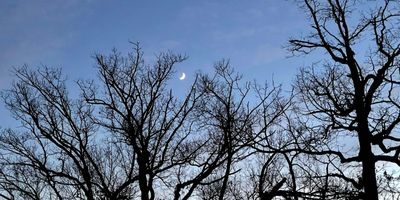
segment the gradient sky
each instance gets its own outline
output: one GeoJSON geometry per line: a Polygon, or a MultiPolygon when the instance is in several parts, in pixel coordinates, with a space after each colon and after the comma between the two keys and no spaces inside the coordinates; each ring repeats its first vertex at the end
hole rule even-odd
{"type": "MultiPolygon", "coordinates": [[[[286,58],[291,54],[283,48],[291,36],[300,36],[306,34],[308,28],[305,16],[293,1],[279,0],[160,0],[118,0],[1,0],[0,8],[0,89],[8,89],[13,78],[9,69],[27,64],[30,68],[44,65],[54,67],[61,67],[71,80],[90,78],[95,73],[93,55],[97,53],[109,53],[114,46],[124,54],[132,47],[128,41],[140,42],[145,52],[146,59],[154,59],[154,55],[162,51],[169,50],[189,56],[188,60],[178,66],[178,72],[185,72],[189,79],[178,83],[178,74],[174,87],[182,87],[183,83],[190,84],[195,72],[200,70],[207,72],[211,70],[214,63],[222,59],[230,59],[232,65],[249,80],[254,79],[262,82],[273,78],[275,82],[289,84],[293,79],[299,66],[304,65],[304,57],[286,58]]],[[[12,121],[4,107],[0,103],[0,127],[4,127],[12,121]]]]}

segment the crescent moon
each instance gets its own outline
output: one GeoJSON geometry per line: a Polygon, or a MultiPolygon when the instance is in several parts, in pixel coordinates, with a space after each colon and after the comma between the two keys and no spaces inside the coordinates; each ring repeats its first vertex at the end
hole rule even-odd
{"type": "Polygon", "coordinates": [[[184,73],[183,72],[179,78],[179,80],[184,80],[186,78],[186,74],[184,73]]]}

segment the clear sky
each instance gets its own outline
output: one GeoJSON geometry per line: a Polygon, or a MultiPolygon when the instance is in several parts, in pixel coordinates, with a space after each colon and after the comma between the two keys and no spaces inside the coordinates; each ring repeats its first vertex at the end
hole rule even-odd
{"type": "MultiPolygon", "coordinates": [[[[189,56],[189,60],[178,66],[178,71],[187,73],[188,79],[180,83],[175,86],[180,87],[185,83],[189,84],[195,72],[201,70],[206,72],[211,70],[214,62],[224,59],[230,59],[232,65],[248,79],[255,79],[259,81],[269,80],[273,77],[276,82],[289,84],[293,79],[299,66],[303,65],[304,59],[299,57],[287,58],[290,54],[284,48],[290,36],[300,36],[306,34],[308,28],[305,16],[292,0],[128,0],[0,0],[0,89],[8,89],[12,80],[10,69],[25,64],[31,67],[43,65],[54,67],[61,67],[70,79],[89,78],[95,72],[92,56],[96,53],[108,53],[115,47],[125,54],[131,47],[128,41],[140,42],[145,52],[146,58],[151,59],[158,52],[169,50],[189,56]]],[[[3,104],[0,104],[0,127],[4,127],[6,123],[10,122],[9,113],[5,111],[3,104]]]]}

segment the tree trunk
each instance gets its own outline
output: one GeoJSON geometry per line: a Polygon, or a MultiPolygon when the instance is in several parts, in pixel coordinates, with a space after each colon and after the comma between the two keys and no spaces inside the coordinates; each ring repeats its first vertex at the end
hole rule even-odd
{"type": "Polygon", "coordinates": [[[360,156],[362,164],[362,182],[365,194],[363,199],[374,200],[378,200],[377,179],[376,181],[375,163],[374,156],[371,149],[371,145],[369,141],[369,131],[365,127],[360,129],[359,135],[360,151],[360,156]]]}
{"type": "Polygon", "coordinates": [[[141,193],[141,200],[149,200],[149,188],[147,179],[146,164],[142,154],[138,155],[138,162],[139,170],[138,168],[139,173],[138,177],[139,181],[139,186],[141,193]]]}
{"type": "MultiPolygon", "coordinates": [[[[228,154],[228,156],[226,168],[225,174],[224,175],[222,187],[219,195],[219,200],[223,200],[224,198],[224,196],[226,192],[226,190],[228,186],[228,182],[231,168],[232,160],[232,153],[230,152],[228,154]]],[[[228,150],[230,151],[231,151],[232,150],[228,150]]]]}

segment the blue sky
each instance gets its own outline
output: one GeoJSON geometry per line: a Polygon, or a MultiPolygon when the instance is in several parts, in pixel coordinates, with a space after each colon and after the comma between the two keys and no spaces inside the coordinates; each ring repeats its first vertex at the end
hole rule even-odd
{"type": "MultiPolygon", "coordinates": [[[[178,82],[176,78],[176,87],[182,87],[183,83],[189,84],[195,72],[200,70],[207,72],[211,70],[214,63],[222,59],[230,59],[232,65],[248,79],[255,79],[259,81],[269,80],[273,77],[276,82],[288,84],[293,80],[299,66],[305,65],[302,57],[287,58],[290,54],[283,47],[291,36],[300,36],[307,33],[307,24],[305,16],[291,0],[173,0],[121,0],[117,1],[105,0],[1,0],[0,8],[0,89],[5,89],[9,87],[12,80],[10,69],[25,64],[31,67],[43,65],[54,67],[61,67],[71,80],[82,78],[91,78],[95,71],[92,56],[96,53],[109,53],[112,48],[116,48],[125,54],[131,47],[128,41],[137,41],[141,43],[147,57],[151,61],[156,53],[167,50],[188,55],[189,59],[178,67],[178,72],[185,72],[189,78],[183,82],[178,82]]],[[[8,114],[0,103],[0,117],[5,122],[10,120],[8,114]]]]}

